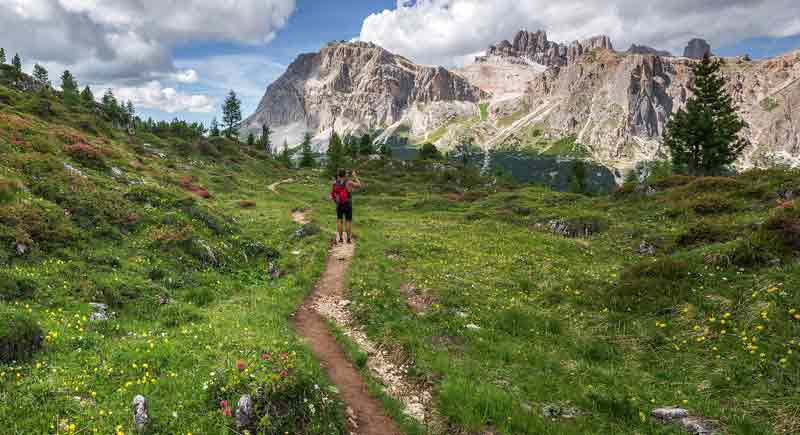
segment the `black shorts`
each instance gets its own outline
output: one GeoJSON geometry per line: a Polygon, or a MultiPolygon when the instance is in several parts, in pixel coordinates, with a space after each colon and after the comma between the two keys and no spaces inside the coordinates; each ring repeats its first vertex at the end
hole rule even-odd
{"type": "Polygon", "coordinates": [[[347,221],[352,221],[353,217],[353,210],[351,201],[346,203],[337,204],[336,213],[337,211],[337,219],[340,220],[344,219],[347,221]]]}

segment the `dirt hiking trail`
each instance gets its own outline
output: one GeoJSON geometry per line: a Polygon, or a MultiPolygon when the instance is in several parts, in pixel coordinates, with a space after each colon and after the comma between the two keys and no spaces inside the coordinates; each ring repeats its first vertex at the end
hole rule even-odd
{"type": "MultiPolygon", "coordinates": [[[[381,403],[370,395],[366,384],[361,377],[358,370],[347,358],[343,350],[330,332],[324,319],[315,308],[316,300],[332,296],[340,297],[344,290],[345,274],[352,260],[354,252],[354,245],[339,244],[332,247],[326,261],[326,268],[313,291],[296,313],[294,321],[298,333],[306,340],[314,355],[320,362],[330,379],[338,389],[341,397],[347,407],[347,416],[351,433],[359,435],[403,435],[387,415],[381,403]]],[[[296,221],[307,220],[302,213],[295,212],[293,217],[296,221]]]]}

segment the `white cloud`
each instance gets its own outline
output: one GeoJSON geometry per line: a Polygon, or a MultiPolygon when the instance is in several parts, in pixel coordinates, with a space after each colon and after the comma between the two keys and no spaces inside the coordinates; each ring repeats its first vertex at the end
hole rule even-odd
{"type": "Polygon", "coordinates": [[[462,64],[465,57],[503,39],[510,39],[519,29],[546,30],[551,41],[566,42],[599,34],[608,34],[618,48],[625,49],[633,42],[681,52],[687,41],[693,37],[704,37],[716,46],[758,36],[785,36],[800,33],[800,3],[796,0],[616,0],[564,0],[556,2],[549,0],[399,0],[395,9],[373,14],[365,18],[359,39],[374,42],[390,50],[424,63],[449,65],[462,64]]]}
{"type": "Polygon", "coordinates": [[[169,77],[174,80],[180,83],[195,83],[199,81],[199,76],[196,70],[192,69],[188,69],[183,71],[179,71],[170,75],[169,77]]]}
{"type": "MultiPolygon", "coordinates": [[[[204,95],[192,95],[182,93],[171,87],[163,87],[160,81],[152,81],[140,86],[116,87],[112,85],[107,87],[97,87],[102,89],[110,88],[117,99],[123,102],[131,101],[137,108],[153,109],[169,113],[185,112],[198,113],[209,113],[214,110],[212,100],[204,95]]],[[[98,93],[98,99],[103,95],[98,93]]]]}
{"type": "MultiPolygon", "coordinates": [[[[11,52],[19,52],[27,63],[39,62],[59,69],[68,68],[81,80],[90,82],[127,81],[142,83],[153,78],[178,73],[173,63],[170,49],[177,44],[195,41],[232,41],[263,44],[272,40],[278,30],[284,26],[295,8],[295,0],[6,0],[0,0],[0,25],[4,47],[11,52]]],[[[192,76],[182,75],[182,79],[195,80],[192,76]]]]}

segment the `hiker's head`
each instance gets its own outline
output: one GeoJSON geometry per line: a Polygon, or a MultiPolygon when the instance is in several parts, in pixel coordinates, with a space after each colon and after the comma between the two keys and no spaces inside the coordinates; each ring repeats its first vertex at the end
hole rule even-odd
{"type": "Polygon", "coordinates": [[[347,171],[344,169],[339,169],[337,173],[337,178],[342,179],[346,178],[347,174],[347,171]]]}

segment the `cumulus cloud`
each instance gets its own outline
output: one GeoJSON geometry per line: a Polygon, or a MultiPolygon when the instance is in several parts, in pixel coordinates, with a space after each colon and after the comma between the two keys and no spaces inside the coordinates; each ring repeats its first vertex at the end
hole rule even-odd
{"type": "MultiPolygon", "coordinates": [[[[158,81],[152,81],[140,86],[116,87],[112,85],[108,87],[119,101],[125,102],[130,101],[137,107],[157,110],[169,113],[185,112],[196,113],[209,113],[214,110],[212,100],[208,97],[204,95],[192,95],[182,93],[171,87],[165,87],[158,81]]],[[[97,98],[101,98],[100,94],[97,98]]]]}
{"type": "Polygon", "coordinates": [[[199,80],[199,76],[196,70],[192,69],[188,69],[183,71],[179,71],[175,73],[171,73],[169,77],[180,83],[197,83],[199,80]]]}
{"type": "MultiPolygon", "coordinates": [[[[178,73],[172,61],[171,49],[175,44],[194,41],[222,40],[249,43],[265,43],[271,41],[295,9],[295,0],[43,0],[0,0],[0,27],[3,31],[3,44],[8,51],[22,53],[24,60],[40,62],[55,68],[69,68],[81,79],[91,82],[108,81],[136,81],[143,83],[155,76],[178,73]]],[[[195,80],[192,75],[182,75],[182,79],[195,80]]]]}
{"type": "Polygon", "coordinates": [[[369,15],[363,22],[360,39],[373,42],[423,63],[449,65],[462,64],[468,55],[484,49],[490,44],[512,37],[518,29],[546,30],[551,40],[566,42],[599,34],[609,34],[617,47],[624,49],[632,43],[645,44],[680,52],[691,37],[704,37],[717,46],[751,37],[764,36],[782,37],[800,33],[800,3],[796,0],[615,0],[564,0],[556,2],[549,0],[398,0],[396,8],[369,15]]]}

